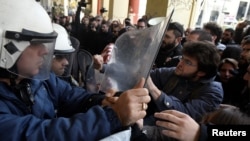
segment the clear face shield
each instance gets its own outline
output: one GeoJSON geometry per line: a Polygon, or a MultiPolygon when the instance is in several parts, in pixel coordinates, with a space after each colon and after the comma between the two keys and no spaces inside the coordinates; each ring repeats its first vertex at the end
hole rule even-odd
{"type": "Polygon", "coordinates": [[[52,69],[52,70],[57,76],[64,77],[69,77],[71,75],[71,71],[73,63],[74,52],[70,53],[57,53],[55,52],[53,56],[52,69]]]}
{"type": "Polygon", "coordinates": [[[50,72],[51,68],[51,64],[54,51],[55,43],[57,35],[58,34],[54,32],[47,34],[42,34],[31,31],[25,30],[24,29],[21,33],[17,32],[7,31],[6,33],[6,37],[7,39],[11,39],[5,46],[4,50],[1,55],[1,59],[5,58],[5,64],[1,64],[2,66],[4,65],[7,70],[13,74],[17,75],[17,76],[22,78],[37,79],[43,80],[48,79],[50,72]]]}
{"type": "Polygon", "coordinates": [[[16,70],[8,69],[10,72],[15,74],[21,77],[33,79],[47,79],[49,76],[50,71],[51,67],[51,63],[54,49],[55,42],[53,41],[48,42],[40,41],[34,41],[36,42],[31,41],[29,46],[25,49],[17,60],[16,65],[16,70]]]}
{"type": "Polygon", "coordinates": [[[108,92],[110,89],[114,89],[118,91],[124,91],[133,88],[138,81],[142,78],[147,78],[151,69],[156,56],[160,46],[163,36],[168,26],[170,20],[172,16],[173,12],[172,12],[169,17],[164,17],[161,22],[149,28],[142,30],[136,30],[127,32],[123,34],[116,40],[114,48],[112,52],[111,58],[106,67],[104,75],[102,81],[100,85],[100,91],[104,92],[108,92]]]}

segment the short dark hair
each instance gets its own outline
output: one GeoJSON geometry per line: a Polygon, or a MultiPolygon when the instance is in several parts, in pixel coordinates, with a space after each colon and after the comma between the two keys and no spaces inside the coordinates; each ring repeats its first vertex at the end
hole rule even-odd
{"type": "Polygon", "coordinates": [[[192,30],[189,34],[194,34],[199,35],[198,40],[199,41],[208,41],[212,42],[212,38],[211,34],[210,34],[204,30],[200,29],[194,29],[196,30],[192,30]]]}
{"type": "Polygon", "coordinates": [[[228,58],[232,58],[238,61],[239,61],[241,52],[242,52],[242,47],[241,49],[240,45],[236,44],[228,44],[230,45],[226,45],[226,47],[223,51],[221,55],[221,59],[228,58]]]}
{"type": "Polygon", "coordinates": [[[168,30],[174,30],[174,33],[176,37],[182,37],[184,33],[184,29],[182,25],[180,23],[176,22],[171,22],[173,23],[170,23],[167,29],[168,30]]]}
{"type": "Polygon", "coordinates": [[[216,46],[219,42],[221,38],[223,32],[221,26],[219,25],[215,22],[209,22],[203,25],[204,29],[209,30],[211,35],[214,35],[218,37],[215,39],[215,42],[216,46]]]}
{"type": "Polygon", "coordinates": [[[141,18],[140,19],[139,18],[137,22],[144,22],[145,24],[146,25],[147,25],[147,21],[145,19],[141,18]]]}
{"type": "Polygon", "coordinates": [[[198,70],[206,73],[207,74],[203,77],[206,78],[211,78],[215,76],[216,76],[217,73],[220,60],[220,56],[218,51],[217,50],[215,45],[210,42],[206,41],[198,41],[194,42],[189,42],[185,43],[182,52],[182,54],[185,55],[192,57],[193,57],[197,60],[198,64],[198,70]]]}
{"type": "Polygon", "coordinates": [[[235,30],[232,28],[226,28],[224,31],[230,32],[231,37],[233,37],[235,33],[235,30]]]}
{"type": "Polygon", "coordinates": [[[214,111],[206,114],[201,122],[205,124],[210,123],[217,125],[248,125],[250,122],[250,117],[248,111],[242,111],[241,109],[234,107],[227,107],[225,108],[221,108],[214,111]]]}

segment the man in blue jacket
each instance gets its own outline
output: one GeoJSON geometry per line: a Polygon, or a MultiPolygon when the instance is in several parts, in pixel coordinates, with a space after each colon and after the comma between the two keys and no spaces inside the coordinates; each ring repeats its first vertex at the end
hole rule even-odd
{"type": "Polygon", "coordinates": [[[84,141],[82,140],[93,141],[98,140],[120,131],[131,125],[146,115],[147,104],[150,100],[147,89],[143,88],[144,79],[133,89],[124,92],[117,101],[111,103],[112,98],[105,98],[108,99],[110,106],[98,106],[104,103],[104,97],[97,94],[90,94],[82,88],[74,87],[50,73],[51,63],[57,33],[53,31],[52,24],[48,15],[41,5],[33,0],[21,0],[23,1],[10,0],[6,1],[0,0],[1,9],[0,16],[0,51],[0,108],[0,139],[6,141],[50,141],[54,140],[63,141],[84,141]]]}
{"type": "Polygon", "coordinates": [[[147,116],[144,123],[150,125],[155,124],[155,121],[151,119],[152,115],[157,112],[170,109],[174,109],[185,113],[189,115],[198,122],[203,115],[214,110],[216,108],[221,104],[223,97],[223,91],[222,87],[220,83],[213,81],[217,73],[217,69],[220,57],[216,48],[212,43],[203,41],[198,41],[196,42],[189,42],[185,44],[182,51],[183,55],[178,64],[177,67],[167,68],[161,68],[153,70],[150,75],[152,77],[148,79],[147,83],[150,94],[152,96],[152,100],[149,105],[147,116]]]}

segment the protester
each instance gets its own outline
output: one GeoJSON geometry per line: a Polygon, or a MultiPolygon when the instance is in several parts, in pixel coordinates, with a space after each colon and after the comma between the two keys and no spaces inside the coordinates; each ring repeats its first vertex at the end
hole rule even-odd
{"type": "Polygon", "coordinates": [[[174,109],[185,113],[189,115],[197,121],[199,121],[203,115],[216,109],[222,101],[223,97],[223,91],[222,87],[220,83],[214,81],[219,63],[220,59],[219,53],[216,49],[215,45],[209,42],[201,41],[196,42],[189,42],[185,43],[182,52],[183,56],[177,66],[178,67],[167,68],[163,68],[155,69],[151,71],[150,76],[147,82],[147,87],[150,93],[152,100],[149,105],[146,118],[144,120],[144,125],[154,125],[154,121],[155,119],[151,116],[156,112],[170,109],[174,109]]]}
{"type": "Polygon", "coordinates": [[[182,25],[180,23],[176,22],[171,22],[168,27],[163,37],[161,45],[158,53],[155,60],[154,68],[169,67],[177,66],[178,62],[171,61],[172,59],[173,58],[181,55],[181,51],[182,47],[181,43],[183,35],[184,30],[182,25]]]}

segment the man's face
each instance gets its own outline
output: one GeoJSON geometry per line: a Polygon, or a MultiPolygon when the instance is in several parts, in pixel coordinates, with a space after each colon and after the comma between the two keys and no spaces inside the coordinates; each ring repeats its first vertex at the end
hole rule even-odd
{"type": "Polygon", "coordinates": [[[82,23],[86,25],[90,24],[89,23],[89,18],[84,17],[82,20],[82,23]]]}
{"type": "Polygon", "coordinates": [[[114,27],[112,32],[114,36],[117,36],[118,37],[120,29],[119,27],[114,27]]]}
{"type": "Polygon", "coordinates": [[[96,28],[98,26],[96,21],[92,21],[90,24],[91,28],[96,28]]]}
{"type": "Polygon", "coordinates": [[[108,32],[109,27],[105,24],[102,24],[101,26],[102,32],[106,32],[104,33],[108,32]]]}
{"type": "Polygon", "coordinates": [[[102,21],[102,19],[101,18],[97,18],[96,20],[98,25],[101,25],[102,21]]]}
{"type": "Polygon", "coordinates": [[[177,43],[176,39],[177,40],[174,34],[173,30],[169,30],[165,32],[165,35],[162,41],[161,48],[170,49],[174,48],[176,45],[176,41],[177,43]]]}
{"type": "Polygon", "coordinates": [[[197,34],[189,34],[186,38],[186,39],[188,42],[191,41],[198,41],[199,35],[197,34]]]}
{"type": "Polygon", "coordinates": [[[229,42],[232,38],[231,33],[228,31],[224,31],[222,35],[221,40],[224,44],[225,43],[229,42]]]}
{"type": "Polygon", "coordinates": [[[191,28],[187,28],[184,33],[186,37],[187,36],[188,36],[192,30],[191,28]]]}
{"type": "Polygon", "coordinates": [[[44,61],[44,56],[48,54],[48,51],[46,47],[42,44],[35,44],[28,46],[22,53],[20,57],[17,62],[18,73],[22,76],[26,77],[30,77],[34,76],[39,73],[39,70],[43,64],[45,60],[44,61]]]}
{"type": "Polygon", "coordinates": [[[138,22],[137,25],[137,29],[145,29],[146,27],[146,26],[145,22],[138,22]]]}
{"type": "Polygon", "coordinates": [[[64,55],[55,55],[54,59],[53,57],[52,66],[52,70],[55,74],[59,76],[63,75],[63,72],[64,74],[66,68],[69,64],[69,63],[66,56],[64,55]]]}
{"type": "Polygon", "coordinates": [[[221,80],[223,82],[228,82],[230,78],[234,77],[233,76],[231,72],[235,70],[232,64],[225,62],[227,63],[222,64],[222,65],[219,71],[221,80]]]}
{"type": "Polygon", "coordinates": [[[210,30],[206,29],[203,29],[212,36],[212,42],[215,43],[215,41],[217,38],[217,36],[216,35],[212,35],[210,30]]]}
{"type": "Polygon", "coordinates": [[[199,70],[198,72],[198,63],[196,59],[188,56],[183,55],[175,70],[175,74],[182,77],[192,80],[197,78],[198,74],[199,70]]]}
{"type": "Polygon", "coordinates": [[[250,63],[250,44],[246,44],[242,46],[242,50],[239,62],[241,64],[245,64],[250,63]]]}

